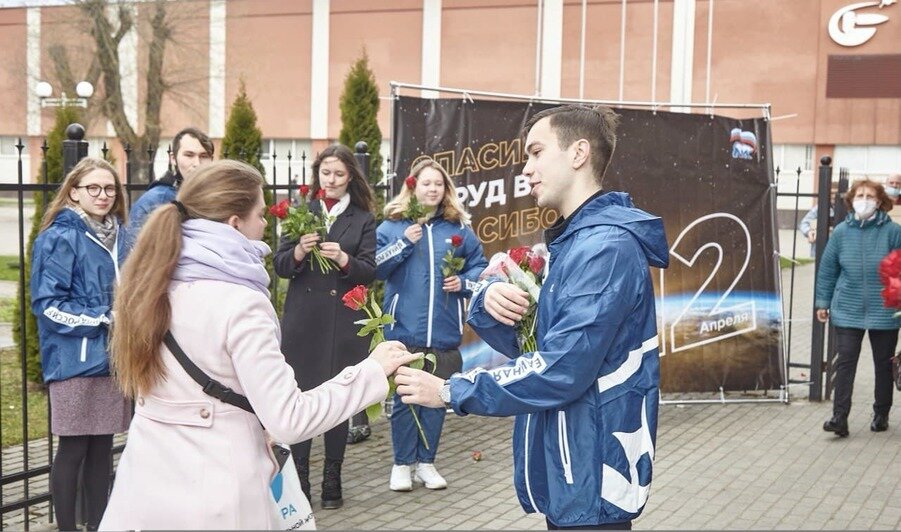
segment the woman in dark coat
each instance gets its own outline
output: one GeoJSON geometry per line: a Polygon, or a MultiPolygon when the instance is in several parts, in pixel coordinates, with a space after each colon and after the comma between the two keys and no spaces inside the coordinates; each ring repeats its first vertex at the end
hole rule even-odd
{"type": "MultiPolygon", "coordinates": [[[[335,376],[344,367],[358,363],[368,355],[368,338],[357,337],[358,326],[353,323],[360,315],[342,304],[342,296],[356,285],[367,285],[375,279],[375,267],[376,225],[373,213],[373,194],[351,151],[343,145],[333,145],[322,151],[312,165],[313,181],[309,196],[317,199],[310,202],[311,211],[328,213],[331,220],[327,236],[323,241],[314,233],[291,239],[283,237],[274,258],[275,271],[281,277],[290,279],[282,320],[282,349],[288,363],[293,367],[299,387],[304,390],[312,389],[335,376]],[[334,270],[324,273],[311,261],[310,252],[318,244],[322,255],[337,265],[334,270]]],[[[329,510],[343,506],[340,475],[348,433],[348,424],[344,423],[325,433],[325,460],[322,488],[322,507],[329,510]]],[[[310,498],[309,461],[311,441],[306,441],[291,447],[303,489],[310,498]]]]}

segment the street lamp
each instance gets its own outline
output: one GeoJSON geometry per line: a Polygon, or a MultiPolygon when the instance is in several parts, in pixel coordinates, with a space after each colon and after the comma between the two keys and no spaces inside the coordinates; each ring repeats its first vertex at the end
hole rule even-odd
{"type": "Polygon", "coordinates": [[[76,85],[75,90],[78,97],[74,98],[68,98],[65,92],[61,93],[61,98],[51,98],[53,91],[51,84],[45,81],[42,81],[37,84],[35,92],[40,99],[42,108],[51,107],[61,107],[70,106],[87,107],[87,100],[93,95],[94,89],[93,85],[87,81],[81,81],[76,85]]]}

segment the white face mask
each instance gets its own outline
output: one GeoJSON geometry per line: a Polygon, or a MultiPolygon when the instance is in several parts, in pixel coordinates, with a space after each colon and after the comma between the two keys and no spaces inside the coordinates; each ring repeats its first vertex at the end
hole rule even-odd
{"type": "Polygon", "coordinates": [[[888,186],[885,189],[886,194],[893,200],[897,199],[900,194],[901,196],[901,189],[893,187],[888,186]]]}
{"type": "Polygon", "coordinates": [[[855,212],[859,220],[866,220],[875,213],[877,206],[876,200],[871,199],[855,199],[852,203],[855,212]]]}

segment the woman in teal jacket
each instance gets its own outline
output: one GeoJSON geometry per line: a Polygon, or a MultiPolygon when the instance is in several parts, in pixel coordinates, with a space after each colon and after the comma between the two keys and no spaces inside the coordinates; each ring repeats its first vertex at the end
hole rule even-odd
{"type": "Polygon", "coordinates": [[[824,424],[823,429],[842,437],[849,435],[847,418],[850,412],[854,379],[864,333],[868,332],[875,366],[874,415],[870,428],[875,432],[887,431],[889,413],[893,400],[891,360],[895,350],[901,321],[893,317],[895,309],[886,308],[881,298],[881,286],[878,272],[880,261],[890,252],[901,247],[901,226],[893,222],[887,214],[893,203],[881,185],[868,179],[855,183],[844,197],[850,213],[846,219],[835,228],[824,251],[817,275],[815,304],[818,319],[823,322],[830,318],[836,331],[837,358],[835,364],[835,379],[833,417],[824,424]]]}

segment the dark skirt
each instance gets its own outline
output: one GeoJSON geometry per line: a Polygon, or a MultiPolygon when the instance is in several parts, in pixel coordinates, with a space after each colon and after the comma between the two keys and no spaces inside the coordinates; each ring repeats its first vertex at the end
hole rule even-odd
{"type": "Polygon", "coordinates": [[[114,379],[108,375],[104,377],[78,377],[50,383],[49,389],[51,408],[51,432],[58,436],[75,436],[113,434],[125,432],[129,425],[132,413],[132,405],[119,390],[114,379]]]}

